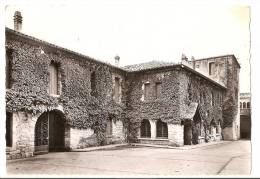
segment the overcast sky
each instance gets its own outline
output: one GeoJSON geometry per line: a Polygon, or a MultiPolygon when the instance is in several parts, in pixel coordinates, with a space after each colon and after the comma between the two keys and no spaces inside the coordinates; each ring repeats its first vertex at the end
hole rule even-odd
{"type": "Polygon", "coordinates": [[[179,62],[182,53],[186,54],[189,58],[193,56],[198,59],[199,58],[231,54],[235,55],[241,65],[240,82],[240,92],[250,92],[250,64],[249,66],[250,32],[249,26],[250,18],[250,9],[245,6],[219,6],[207,4],[199,5],[191,5],[177,3],[174,1],[130,1],[110,0],[108,1],[87,1],[83,4],[75,4],[33,5],[24,4],[22,5],[11,5],[6,7],[5,25],[13,29],[13,15],[15,10],[21,11],[23,18],[23,28],[22,32],[61,46],[84,54],[103,61],[114,63],[114,59],[115,55],[120,55],[120,66],[156,60],[179,62]]]}

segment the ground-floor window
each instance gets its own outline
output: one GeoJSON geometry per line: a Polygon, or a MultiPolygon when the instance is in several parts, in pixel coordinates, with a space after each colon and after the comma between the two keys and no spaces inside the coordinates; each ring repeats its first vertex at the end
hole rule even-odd
{"type": "Polygon", "coordinates": [[[12,125],[13,127],[12,113],[8,112],[6,112],[6,146],[8,147],[12,147],[12,125]]]}
{"type": "Polygon", "coordinates": [[[151,136],[151,129],[150,122],[148,120],[144,119],[141,123],[141,137],[143,137],[150,138],[151,136]]]}
{"type": "Polygon", "coordinates": [[[156,124],[156,137],[167,138],[168,138],[168,128],[167,123],[163,122],[160,120],[158,120],[156,124]]]}

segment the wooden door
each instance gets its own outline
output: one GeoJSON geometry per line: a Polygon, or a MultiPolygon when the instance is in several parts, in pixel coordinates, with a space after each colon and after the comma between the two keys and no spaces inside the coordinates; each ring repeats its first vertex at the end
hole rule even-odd
{"type": "Polygon", "coordinates": [[[35,130],[35,154],[43,153],[47,153],[49,151],[48,146],[48,138],[49,134],[48,133],[49,129],[48,120],[48,113],[43,113],[39,118],[36,123],[35,130]]]}
{"type": "Polygon", "coordinates": [[[59,113],[51,112],[49,114],[49,151],[64,151],[65,137],[65,124],[64,120],[60,114],[59,113]]]}

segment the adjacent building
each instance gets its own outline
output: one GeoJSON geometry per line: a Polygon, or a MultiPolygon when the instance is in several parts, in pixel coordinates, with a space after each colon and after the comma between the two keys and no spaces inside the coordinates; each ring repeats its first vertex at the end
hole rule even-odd
{"type": "Polygon", "coordinates": [[[251,137],[251,97],[250,93],[240,93],[240,134],[241,138],[250,139],[251,137]]]}
{"type": "MultiPolygon", "coordinates": [[[[239,71],[240,67],[234,55],[227,55],[202,59],[194,59],[188,60],[184,55],[180,63],[171,63],[156,61],[122,67],[105,63],[25,34],[20,32],[21,24],[14,30],[6,28],[6,153],[8,159],[29,157],[35,154],[56,151],[69,151],[76,148],[80,148],[117,143],[135,142],[144,143],[176,146],[191,145],[220,140],[237,140],[240,134],[239,107],[238,103],[239,95],[239,71]]],[[[21,14],[17,13],[15,17],[15,23],[21,23],[21,14]]],[[[119,61],[118,55],[115,61],[119,61]]]]}

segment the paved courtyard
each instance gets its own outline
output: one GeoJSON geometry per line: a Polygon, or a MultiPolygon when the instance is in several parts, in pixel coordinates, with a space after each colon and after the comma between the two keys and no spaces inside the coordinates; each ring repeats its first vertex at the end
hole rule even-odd
{"type": "Polygon", "coordinates": [[[140,176],[160,176],[187,175],[249,175],[251,168],[251,145],[250,141],[244,140],[240,140],[241,141],[227,142],[216,145],[212,145],[193,149],[185,150],[161,148],[141,147],[122,147],[110,149],[86,152],[74,152],[52,153],[37,156],[32,158],[7,161],[7,174],[11,176],[17,176],[17,174],[29,175],[36,174],[42,174],[67,175],[71,177],[73,175],[79,175],[82,177],[88,177],[92,176],[96,177],[101,176],[129,177],[140,176]]]}

